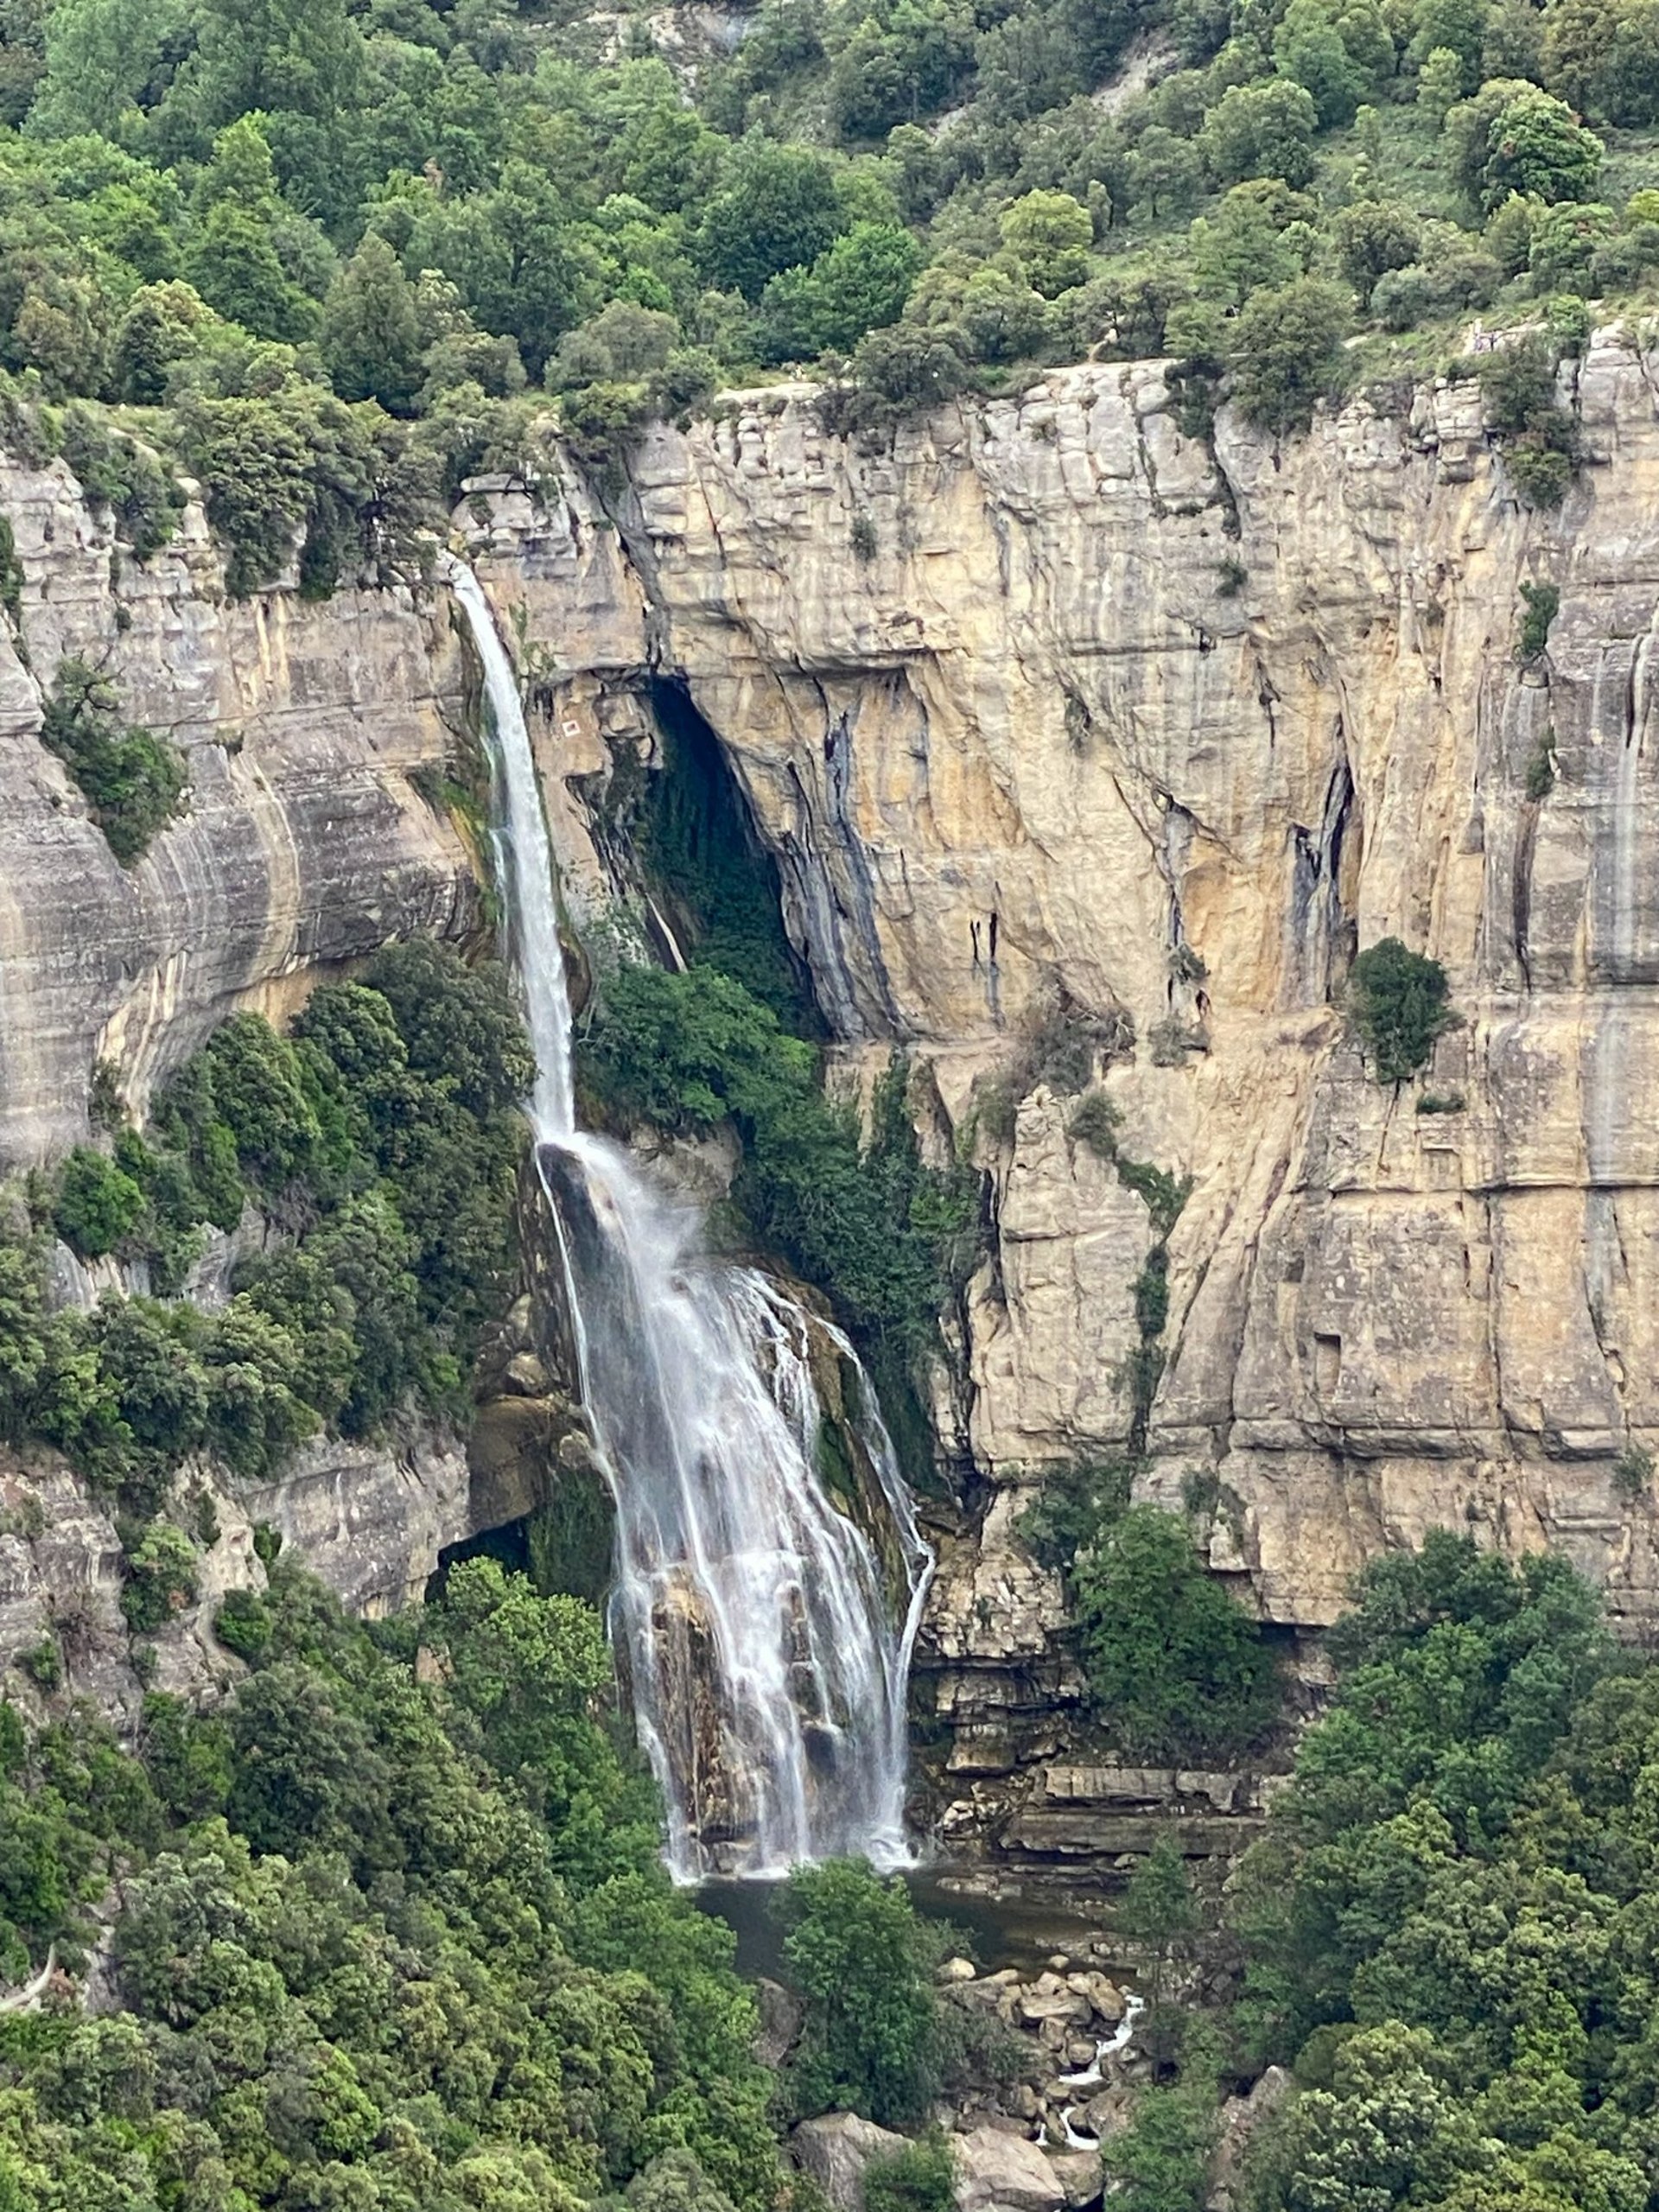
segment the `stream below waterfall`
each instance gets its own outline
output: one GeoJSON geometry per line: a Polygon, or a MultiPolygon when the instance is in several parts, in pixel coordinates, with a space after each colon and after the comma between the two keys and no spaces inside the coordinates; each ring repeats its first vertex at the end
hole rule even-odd
{"type": "Polygon", "coordinates": [[[887,1867],[909,1862],[904,1819],[908,1665],[934,1560],[918,1529],[873,1390],[848,1340],[764,1274],[708,1255],[698,1214],[656,1186],[624,1147],[575,1126],[569,1002],[559,935],[556,878],[537,769],[512,664],[483,589],[468,567],[446,557],[443,571],[467,621],[482,666],[490,711],[497,864],[537,1071],[530,1108],[541,1179],[556,1230],[586,1420],[617,1510],[617,1549],[610,1624],[644,1746],[668,1807],[667,1864],[677,1881],[777,1876],[796,1863],[856,1852],[887,1867]],[[817,1469],[823,1408],[812,1370],[815,1345],[855,1375],[853,1423],[890,1522],[887,1549],[903,1567],[903,1598],[892,1603],[876,1543],[828,1497],[817,1469]]]}

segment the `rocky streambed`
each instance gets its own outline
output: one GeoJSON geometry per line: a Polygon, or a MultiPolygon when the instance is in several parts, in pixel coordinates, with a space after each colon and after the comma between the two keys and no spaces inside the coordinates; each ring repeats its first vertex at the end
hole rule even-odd
{"type": "MultiPolygon", "coordinates": [[[[985,2054],[982,2080],[941,2106],[936,2116],[951,2137],[961,2212],[982,2212],[992,2205],[1014,2212],[1079,2212],[1100,2201],[1104,2183],[1099,2144],[1125,2124],[1136,2087],[1150,2077],[1150,2063],[1135,2047],[1135,2029],[1145,2001],[1109,1971],[1114,1952],[1103,1939],[1092,1939],[1072,1951],[1055,1954],[1034,1974],[1009,1966],[983,1974],[965,1958],[950,1958],[938,1970],[941,1999],[970,2017],[969,2046],[985,2054]]],[[[834,2113],[800,2123],[790,2138],[793,2158],[821,2188],[835,2212],[862,2212],[864,2173],[870,2162],[902,2150],[905,2139],[851,2113],[834,2113]]]]}

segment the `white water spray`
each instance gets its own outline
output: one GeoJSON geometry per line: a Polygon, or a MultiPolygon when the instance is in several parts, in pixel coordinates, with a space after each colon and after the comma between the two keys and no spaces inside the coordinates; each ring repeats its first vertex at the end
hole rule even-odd
{"type": "Polygon", "coordinates": [[[669,1805],[669,1866],[681,1881],[718,1871],[772,1876],[801,1861],[856,1851],[886,1866],[905,1862],[906,1700],[910,1659],[932,1565],[872,1391],[849,1344],[756,1270],[725,1265],[702,1252],[698,1217],[656,1192],[626,1151],[575,1126],[569,1001],[559,938],[554,870],[535,764],[512,664],[473,571],[448,559],[443,567],[480,652],[493,723],[498,856],[538,1075],[531,1103],[541,1176],[558,1230],[586,1417],[617,1505],[618,1555],[612,1624],[629,1672],[639,1734],[669,1805]],[[890,1606],[881,1558],[862,1529],[830,1502],[816,1468],[824,1411],[813,1370],[813,1334],[847,1380],[853,1424],[885,1503],[902,1605],[890,1606]]]}

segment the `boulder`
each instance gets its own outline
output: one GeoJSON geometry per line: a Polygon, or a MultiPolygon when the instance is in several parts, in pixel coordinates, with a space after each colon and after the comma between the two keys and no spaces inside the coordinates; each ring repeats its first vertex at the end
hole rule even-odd
{"type": "Polygon", "coordinates": [[[1086,2208],[1100,2202],[1103,2188],[1103,2166],[1099,2152],[1068,2151],[1050,2153],[1050,2162],[1064,2191],[1070,2212],[1086,2212],[1086,2208]]]}
{"type": "Polygon", "coordinates": [[[1255,2126],[1283,2101],[1292,2085],[1284,2069],[1273,2065],[1261,2075],[1247,2095],[1230,2098],[1222,2109],[1216,2147],[1211,2161],[1205,2200],[1206,2212],[1234,2212],[1239,2200],[1240,2170],[1245,2148],[1255,2126]]]}
{"type": "Polygon", "coordinates": [[[906,2139],[852,2113],[838,2113],[804,2121],[793,2129],[788,2142],[791,2153],[798,2165],[817,2183],[833,2212],[863,2212],[863,2175],[873,2160],[898,2153],[906,2148],[906,2139]]]}
{"type": "Polygon", "coordinates": [[[1027,2027],[1036,2027],[1047,2021],[1084,2027],[1090,2018],[1091,2008],[1089,2000],[1062,1986],[1056,1989],[1046,1990],[1039,1985],[1020,1993],[1014,2003],[1018,2017],[1027,2027]]]}
{"type": "Polygon", "coordinates": [[[1061,2212],[1066,2201],[1065,2190],[1047,2155],[1030,2140],[982,2126],[953,2139],[957,2176],[956,2196],[959,2212],[985,2212],[985,2208],[997,2207],[999,2212],[1061,2212]]]}
{"type": "Polygon", "coordinates": [[[760,2024],[754,2054],[761,2065],[776,2071],[793,2047],[800,2033],[804,2016],[804,2004],[796,1994],[777,1981],[762,1976],[756,1982],[760,2024]]]}

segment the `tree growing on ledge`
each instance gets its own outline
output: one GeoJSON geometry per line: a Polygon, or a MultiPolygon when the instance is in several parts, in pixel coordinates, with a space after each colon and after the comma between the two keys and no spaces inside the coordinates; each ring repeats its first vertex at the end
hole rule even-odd
{"type": "Polygon", "coordinates": [[[1408,1080],[1427,1065],[1438,1038],[1459,1020],[1448,1005],[1448,987],[1445,971],[1437,961],[1409,951],[1400,940],[1390,936],[1358,956],[1349,975],[1346,996],[1348,1010],[1379,1082],[1389,1084],[1408,1080]]]}

